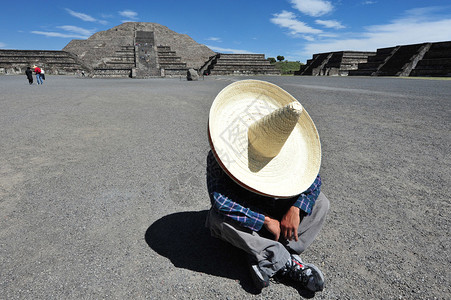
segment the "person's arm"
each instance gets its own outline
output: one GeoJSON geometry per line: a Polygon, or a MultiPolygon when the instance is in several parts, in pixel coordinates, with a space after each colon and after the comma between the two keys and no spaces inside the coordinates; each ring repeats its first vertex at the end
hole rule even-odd
{"type": "Polygon", "coordinates": [[[264,227],[274,236],[274,240],[278,241],[281,233],[281,229],[280,222],[276,219],[274,219],[268,216],[265,216],[264,227]]]}
{"type": "Polygon", "coordinates": [[[304,192],[300,194],[297,200],[284,215],[280,223],[281,231],[281,235],[288,240],[293,240],[298,241],[298,232],[297,232],[300,222],[300,215],[301,211],[310,216],[313,207],[318,196],[320,192],[321,180],[320,175],[318,175],[313,184],[304,192]]]}
{"type": "Polygon", "coordinates": [[[242,226],[250,229],[254,231],[259,231],[264,226],[270,233],[274,235],[274,239],[277,240],[279,239],[281,232],[280,222],[278,220],[253,211],[251,209],[243,207],[243,206],[231,200],[220,193],[214,192],[212,199],[212,207],[219,213],[229,219],[238,222],[242,226]]]}
{"type": "Polygon", "coordinates": [[[321,184],[322,184],[321,178],[319,174],[318,174],[314,182],[313,183],[307,190],[300,194],[297,200],[293,205],[303,211],[309,216],[312,212],[313,207],[317,198],[320,193],[321,184]]]}
{"type": "Polygon", "coordinates": [[[210,195],[212,206],[215,211],[229,219],[239,223],[241,226],[246,227],[254,231],[259,231],[262,227],[265,221],[265,216],[241,205],[233,201],[224,195],[218,192],[214,192],[210,195]]]}
{"type": "Polygon", "coordinates": [[[207,158],[207,182],[208,190],[212,207],[215,211],[222,215],[227,219],[237,222],[242,226],[250,229],[254,231],[259,231],[262,227],[265,221],[265,216],[250,209],[242,205],[231,199],[231,186],[235,185],[235,184],[222,169],[219,165],[211,151],[207,158]]]}
{"type": "Polygon", "coordinates": [[[282,218],[281,223],[280,221],[281,234],[285,239],[290,240],[295,239],[293,240],[298,241],[298,232],[297,232],[300,222],[300,210],[299,208],[295,206],[291,206],[290,208],[285,214],[282,218]]]}

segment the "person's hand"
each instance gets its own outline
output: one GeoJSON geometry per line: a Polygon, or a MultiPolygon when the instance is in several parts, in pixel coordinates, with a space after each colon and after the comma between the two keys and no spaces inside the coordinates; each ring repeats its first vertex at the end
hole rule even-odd
{"type": "Polygon", "coordinates": [[[279,221],[275,219],[273,219],[267,216],[265,216],[264,226],[270,233],[274,235],[274,240],[278,241],[279,239],[281,230],[279,221]]]}
{"type": "Polygon", "coordinates": [[[293,240],[298,241],[298,229],[300,222],[300,209],[294,206],[291,206],[289,210],[287,212],[283,217],[280,223],[281,233],[284,238],[288,240],[293,240]]]}

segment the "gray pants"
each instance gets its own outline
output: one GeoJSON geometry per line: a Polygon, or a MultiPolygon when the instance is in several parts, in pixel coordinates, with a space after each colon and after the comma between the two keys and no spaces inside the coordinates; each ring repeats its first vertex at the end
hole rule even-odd
{"type": "Polygon", "coordinates": [[[207,217],[206,226],[210,228],[212,236],[222,239],[243,250],[249,254],[253,260],[257,262],[261,271],[271,277],[279,270],[283,267],[290,258],[290,253],[295,253],[300,254],[311,244],[318,234],[324,222],[329,206],[329,200],[325,197],[323,193],[320,193],[316,201],[311,215],[302,217],[298,230],[298,241],[287,241],[282,238],[277,241],[261,236],[259,233],[243,227],[223,219],[223,217],[211,208],[207,217]]]}

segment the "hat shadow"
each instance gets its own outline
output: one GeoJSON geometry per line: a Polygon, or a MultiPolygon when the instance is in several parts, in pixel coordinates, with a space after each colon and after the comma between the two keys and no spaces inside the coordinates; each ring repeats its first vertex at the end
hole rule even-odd
{"type": "Polygon", "coordinates": [[[175,267],[182,268],[211,275],[237,280],[245,291],[249,293],[256,294],[261,293],[253,285],[249,272],[246,254],[245,252],[221,240],[211,237],[209,230],[204,226],[208,211],[202,211],[180,212],[165,216],[154,222],[147,230],[145,234],[145,240],[149,247],[161,255],[169,259],[175,267]]]}
{"type": "Polygon", "coordinates": [[[265,157],[261,155],[258,154],[258,152],[253,145],[252,141],[248,139],[248,167],[251,172],[256,173],[258,172],[266,166],[273,158],[271,157],[265,157]]]}

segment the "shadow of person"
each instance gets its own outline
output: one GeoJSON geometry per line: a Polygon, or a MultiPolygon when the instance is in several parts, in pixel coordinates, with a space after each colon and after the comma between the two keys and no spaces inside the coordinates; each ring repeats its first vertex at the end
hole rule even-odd
{"type": "Polygon", "coordinates": [[[181,212],[168,215],[154,222],[147,230],[145,234],[145,239],[149,247],[161,255],[168,258],[173,263],[175,267],[182,268],[211,275],[238,280],[245,291],[254,294],[261,292],[255,289],[251,280],[250,276],[245,252],[221,240],[211,237],[209,230],[204,226],[208,210],[196,212],[181,212]]]}

